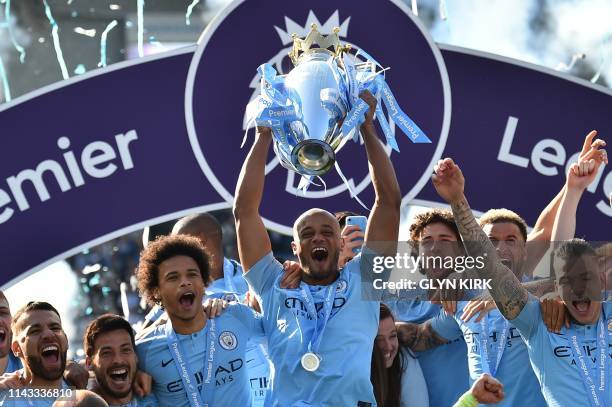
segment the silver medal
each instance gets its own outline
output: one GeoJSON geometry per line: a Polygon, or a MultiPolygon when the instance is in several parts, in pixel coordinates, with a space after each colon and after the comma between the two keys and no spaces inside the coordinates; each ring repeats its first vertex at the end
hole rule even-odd
{"type": "Polygon", "coordinates": [[[320,365],[321,359],[317,354],[311,352],[307,352],[302,356],[301,360],[301,364],[305,370],[309,371],[310,372],[314,372],[318,369],[320,365]]]}

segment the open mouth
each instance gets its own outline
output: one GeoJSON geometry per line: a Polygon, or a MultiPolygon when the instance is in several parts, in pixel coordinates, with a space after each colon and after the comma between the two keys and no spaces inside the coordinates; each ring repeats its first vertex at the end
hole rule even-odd
{"type": "Polygon", "coordinates": [[[316,261],[323,261],[327,259],[328,255],[328,251],[326,248],[322,247],[315,247],[314,249],[313,247],[311,254],[312,258],[316,261]]]}
{"type": "Polygon", "coordinates": [[[7,338],[7,331],[4,327],[0,327],[0,344],[4,344],[4,343],[7,338]]]}
{"type": "Polygon", "coordinates": [[[56,345],[48,345],[44,347],[43,348],[41,352],[41,353],[43,361],[49,364],[55,364],[59,362],[59,355],[60,357],[59,347],[56,345]]]}
{"type": "Polygon", "coordinates": [[[114,382],[123,383],[127,381],[129,372],[127,368],[123,367],[125,368],[117,368],[110,370],[109,375],[110,379],[114,382]]]}
{"type": "Polygon", "coordinates": [[[501,258],[500,261],[503,265],[509,269],[513,268],[512,267],[512,261],[508,259],[501,258]]]}
{"type": "Polygon", "coordinates": [[[179,299],[179,303],[184,307],[190,307],[194,304],[195,298],[195,294],[191,292],[187,292],[187,293],[182,294],[179,299]]]}
{"type": "Polygon", "coordinates": [[[585,313],[588,312],[591,302],[591,301],[587,299],[588,300],[582,300],[572,301],[572,304],[577,311],[581,313],[585,313]]]}

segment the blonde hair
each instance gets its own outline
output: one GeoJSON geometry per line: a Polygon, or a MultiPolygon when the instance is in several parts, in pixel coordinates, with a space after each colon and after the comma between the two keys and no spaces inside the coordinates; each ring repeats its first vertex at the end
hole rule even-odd
{"type": "Polygon", "coordinates": [[[519,229],[524,240],[527,241],[527,225],[524,219],[514,212],[508,209],[504,208],[498,209],[491,209],[486,212],[480,217],[479,221],[479,225],[483,227],[488,224],[503,223],[514,223],[519,229]]]}

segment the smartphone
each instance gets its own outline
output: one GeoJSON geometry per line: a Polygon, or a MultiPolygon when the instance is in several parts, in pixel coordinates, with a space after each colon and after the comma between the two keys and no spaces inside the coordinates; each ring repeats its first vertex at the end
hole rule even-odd
{"type": "MultiPolygon", "coordinates": [[[[367,217],[363,216],[348,216],[346,219],[346,226],[349,226],[354,225],[359,227],[361,231],[365,233],[367,225],[367,217]]],[[[353,248],[353,252],[358,255],[361,251],[361,246],[359,247],[353,248]]],[[[360,237],[358,240],[362,240],[360,237]]]]}

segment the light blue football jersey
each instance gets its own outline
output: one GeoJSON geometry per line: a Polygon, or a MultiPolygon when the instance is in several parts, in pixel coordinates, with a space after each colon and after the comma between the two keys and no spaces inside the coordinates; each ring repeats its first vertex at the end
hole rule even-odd
{"type": "Polygon", "coordinates": [[[241,265],[235,261],[224,258],[223,272],[224,274],[223,278],[215,280],[206,288],[206,297],[215,298],[223,298],[230,301],[232,298],[225,295],[233,292],[238,297],[236,299],[239,303],[243,301],[248,290],[248,284],[244,278],[244,277],[241,265]]]}
{"type": "Polygon", "coordinates": [[[442,311],[431,320],[432,328],[441,336],[449,340],[453,340],[461,336],[466,340],[470,379],[472,383],[484,373],[491,374],[498,359],[498,352],[501,339],[505,342],[503,352],[494,376],[504,384],[505,398],[496,406],[510,407],[520,405],[539,407],[546,407],[546,403],[541,392],[539,383],[529,363],[529,357],[526,346],[517,329],[509,324],[497,309],[490,311],[484,319],[488,336],[487,342],[488,352],[488,361],[483,367],[482,358],[482,344],[483,326],[482,322],[474,322],[475,317],[466,323],[460,319],[464,309],[468,305],[468,301],[460,301],[457,305],[457,312],[452,317],[442,311]],[[505,338],[500,338],[505,329],[506,333],[505,338]],[[487,364],[490,368],[484,371],[487,364]]]}
{"type": "MultiPolygon", "coordinates": [[[[264,329],[268,340],[270,357],[273,364],[272,386],[266,398],[266,406],[357,406],[358,402],[376,404],[370,379],[370,369],[373,344],[378,328],[379,312],[379,302],[361,300],[362,277],[360,273],[361,254],[357,256],[346,265],[335,282],[335,290],[331,315],[325,328],[318,352],[322,359],[319,368],[313,372],[306,371],[299,362],[307,350],[317,322],[309,314],[300,289],[281,289],[279,284],[283,271],[282,265],[274,259],[272,253],[268,253],[249,270],[245,277],[259,298],[263,313],[264,329]]],[[[310,286],[303,284],[310,291],[316,309],[318,319],[322,319],[324,309],[323,305],[328,286],[310,286]]]]}
{"type": "Polygon", "coordinates": [[[252,397],[252,407],[260,407],[264,406],[265,397],[270,384],[271,361],[270,361],[267,349],[267,344],[254,341],[249,341],[247,348],[246,358],[252,397]]]}
{"type": "MultiPolygon", "coordinates": [[[[263,329],[260,315],[242,304],[231,304],[222,315],[214,319],[215,326],[214,357],[211,373],[212,399],[208,401],[212,406],[249,406],[251,402],[251,394],[246,359],[247,342],[249,338],[263,335],[263,329]]],[[[179,370],[169,349],[165,325],[161,325],[136,342],[140,369],[151,375],[154,381],[153,392],[162,406],[190,406],[179,370]]],[[[204,365],[209,356],[208,347],[210,320],[203,329],[190,335],[175,334],[184,353],[183,358],[187,361],[200,394],[206,393],[202,390],[208,370],[204,365]]]]}
{"type": "Polygon", "coordinates": [[[2,373],[10,373],[14,372],[23,368],[23,366],[20,359],[14,355],[12,351],[9,351],[8,356],[7,354],[8,360],[8,362],[4,372],[2,373]]]}
{"type": "MultiPolygon", "coordinates": [[[[530,295],[529,300],[519,315],[511,322],[519,331],[526,343],[532,367],[540,383],[543,394],[549,406],[570,407],[591,407],[590,397],[585,388],[578,361],[573,356],[571,336],[571,331],[575,332],[578,338],[579,347],[591,377],[598,385],[600,376],[598,367],[601,360],[599,350],[597,334],[597,324],[591,325],[579,325],[572,322],[569,330],[564,326],[559,334],[549,332],[542,319],[539,302],[536,298],[530,295]]],[[[604,341],[608,343],[605,353],[607,373],[604,396],[607,400],[607,406],[612,406],[611,354],[612,346],[612,302],[603,302],[601,320],[603,327],[604,341]]]]}

